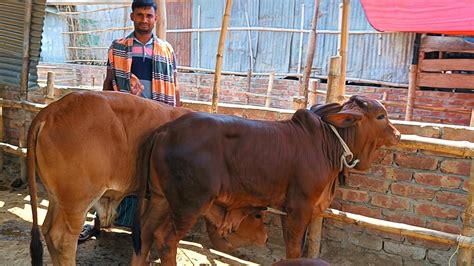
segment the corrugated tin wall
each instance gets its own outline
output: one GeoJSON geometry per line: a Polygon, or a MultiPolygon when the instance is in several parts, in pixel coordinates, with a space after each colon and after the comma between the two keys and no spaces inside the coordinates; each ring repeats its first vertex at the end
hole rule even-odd
{"type": "MultiPolygon", "coordinates": [[[[408,83],[408,67],[411,61],[414,34],[404,33],[377,33],[369,24],[359,1],[355,0],[351,2],[349,27],[350,31],[367,31],[375,33],[357,34],[350,34],[349,41],[347,74],[350,78],[400,83],[408,83]]],[[[250,26],[255,27],[270,27],[300,29],[302,6],[304,4],[304,29],[310,29],[314,5],[314,0],[234,0],[230,23],[230,27],[247,27],[245,12],[247,12],[250,26]]],[[[300,33],[295,33],[252,31],[251,36],[253,56],[255,59],[254,72],[267,72],[271,71],[297,73],[299,54],[300,33]]],[[[249,68],[249,42],[248,33],[244,31],[229,31],[227,39],[223,66],[223,70],[247,72],[249,68]]],[[[197,47],[197,33],[193,33],[192,67],[214,68],[219,32],[201,32],[200,37],[201,47],[197,47]]],[[[193,28],[197,28],[197,12],[199,5],[201,10],[201,28],[211,28],[220,27],[224,8],[225,1],[194,0],[193,17],[193,28]]],[[[326,75],[328,59],[337,53],[338,34],[318,34],[316,53],[313,64],[316,75],[326,75]]],[[[318,30],[337,30],[339,21],[339,0],[321,0],[318,30]]],[[[305,60],[309,34],[304,34],[302,56],[302,68],[305,60]]]]}
{"type": "MultiPolygon", "coordinates": [[[[0,2],[0,84],[19,86],[21,73],[23,52],[24,35],[25,5],[25,0],[4,0],[0,2]]],[[[41,43],[41,36],[45,11],[45,0],[33,0],[32,13],[30,32],[30,66],[29,87],[35,86],[37,78],[36,67],[38,63],[39,59],[41,43]]]]}

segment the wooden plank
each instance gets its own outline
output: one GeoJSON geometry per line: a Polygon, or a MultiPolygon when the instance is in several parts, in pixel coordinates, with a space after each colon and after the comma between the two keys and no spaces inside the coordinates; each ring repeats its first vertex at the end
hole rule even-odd
{"type": "Polygon", "coordinates": [[[426,36],[422,38],[421,51],[426,52],[440,51],[445,52],[459,52],[474,53],[474,43],[467,42],[462,39],[458,37],[433,36],[432,36],[426,36]]]}
{"type": "Polygon", "coordinates": [[[474,71],[474,59],[427,59],[420,61],[419,67],[421,71],[426,71],[439,72],[444,71],[455,70],[474,71]]]}
{"type": "Polygon", "coordinates": [[[10,154],[22,157],[26,157],[27,150],[26,148],[22,148],[6,143],[4,143],[0,142],[0,150],[1,150],[10,154]]]}
{"type": "Polygon", "coordinates": [[[470,74],[456,74],[434,73],[420,73],[417,82],[417,86],[431,87],[438,88],[457,88],[474,89],[474,75],[470,74]]]}

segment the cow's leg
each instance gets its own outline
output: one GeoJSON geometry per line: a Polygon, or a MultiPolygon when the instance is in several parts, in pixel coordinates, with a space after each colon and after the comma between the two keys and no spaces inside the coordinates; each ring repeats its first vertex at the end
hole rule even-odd
{"type": "Polygon", "coordinates": [[[300,199],[299,201],[295,201],[294,204],[290,204],[289,212],[286,216],[286,229],[284,229],[284,237],[286,245],[286,255],[288,259],[293,258],[297,258],[301,257],[302,253],[302,243],[306,229],[310,221],[312,213],[312,204],[304,201],[300,199]]]}
{"type": "Polygon", "coordinates": [[[51,201],[48,210],[47,217],[45,218],[45,222],[42,227],[43,234],[54,265],[76,265],[76,253],[78,236],[84,223],[87,210],[87,207],[66,211],[58,206],[54,201],[51,201]]]}
{"type": "Polygon", "coordinates": [[[199,199],[199,198],[187,200],[181,203],[179,208],[175,208],[172,215],[170,214],[167,219],[155,232],[156,245],[159,251],[162,264],[166,266],[169,265],[173,266],[176,265],[176,260],[177,250],[179,242],[194,225],[199,217],[209,208],[212,203],[211,197],[206,199],[199,199]]]}
{"type": "Polygon", "coordinates": [[[141,220],[142,220],[141,231],[141,251],[139,255],[138,255],[133,252],[131,264],[134,265],[147,265],[147,261],[150,249],[153,242],[153,234],[160,224],[166,223],[166,217],[169,212],[169,206],[166,200],[163,196],[159,195],[160,196],[153,195],[148,204],[146,210],[143,214],[141,220]]]}

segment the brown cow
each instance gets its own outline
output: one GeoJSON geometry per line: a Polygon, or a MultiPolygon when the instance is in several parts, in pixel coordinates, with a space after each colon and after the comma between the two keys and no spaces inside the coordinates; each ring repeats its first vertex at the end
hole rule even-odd
{"type": "Polygon", "coordinates": [[[190,111],[184,108],[177,108],[128,94],[115,92],[74,92],[49,105],[39,113],[32,122],[28,136],[27,166],[33,217],[32,239],[30,248],[33,266],[42,262],[42,248],[38,227],[35,167],[48,193],[49,205],[42,229],[54,265],[74,265],[78,238],[88,210],[94,206],[98,212],[102,226],[110,226],[113,219],[116,206],[124,196],[135,191],[138,183],[135,178],[137,154],[139,147],[157,127],[190,111]]]}
{"type": "MultiPolygon", "coordinates": [[[[39,113],[32,122],[28,137],[28,179],[32,205],[33,221],[31,248],[32,264],[39,264],[42,260],[42,247],[38,228],[35,166],[48,192],[49,206],[42,229],[54,265],[74,265],[78,236],[84,222],[87,211],[93,206],[97,210],[103,227],[111,226],[115,216],[115,210],[121,199],[136,190],[135,166],[138,148],[157,127],[190,111],[184,108],[175,108],[164,104],[123,93],[111,92],[74,92],[51,104],[39,113]]],[[[232,234],[216,234],[213,230],[208,234],[213,243],[225,243],[233,249],[253,241],[259,244],[267,238],[262,222],[250,216],[250,221],[246,222],[247,216],[240,216],[237,221],[244,220],[242,227],[232,234]],[[245,233],[249,231],[253,232],[252,237],[245,233]]]]}
{"type": "MultiPolygon", "coordinates": [[[[348,153],[331,127],[340,134],[358,163],[356,169],[367,169],[375,159],[375,151],[383,145],[390,146],[398,143],[400,134],[389,121],[386,110],[380,102],[366,97],[354,96],[343,105],[331,104],[316,107],[311,110],[302,109],[297,111],[290,120],[277,122],[249,120],[232,116],[193,113],[187,114],[159,128],[155,134],[151,146],[142,153],[149,154],[150,178],[151,202],[143,217],[136,216],[133,230],[134,246],[133,264],[144,264],[154,236],[163,265],[176,265],[177,244],[193,225],[199,216],[206,214],[213,203],[222,206],[229,212],[240,208],[268,206],[285,211],[288,215],[282,216],[283,231],[287,258],[297,258],[301,256],[301,245],[304,233],[312,215],[316,215],[328,207],[334,195],[337,177],[343,169],[341,156],[348,153]],[[163,200],[169,204],[168,211],[161,209],[163,200]]],[[[141,200],[145,189],[142,184],[140,194],[141,200]]]]}

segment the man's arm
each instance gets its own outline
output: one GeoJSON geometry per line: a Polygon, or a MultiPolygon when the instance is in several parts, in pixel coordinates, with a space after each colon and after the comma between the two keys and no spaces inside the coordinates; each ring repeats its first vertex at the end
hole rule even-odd
{"type": "Polygon", "coordinates": [[[106,77],[103,84],[103,91],[113,91],[113,82],[112,84],[113,76],[113,70],[109,67],[107,67],[107,70],[106,77]]]}

